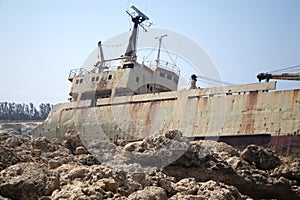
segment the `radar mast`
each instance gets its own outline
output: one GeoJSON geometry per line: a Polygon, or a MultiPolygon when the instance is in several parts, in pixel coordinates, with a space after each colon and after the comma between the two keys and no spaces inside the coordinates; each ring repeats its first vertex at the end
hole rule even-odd
{"type": "Polygon", "coordinates": [[[127,49],[125,53],[125,56],[130,57],[130,58],[135,60],[136,58],[136,45],[137,41],[138,27],[140,26],[146,31],[143,24],[142,24],[145,20],[149,20],[149,18],[134,6],[132,4],[131,9],[132,9],[136,12],[132,13],[128,13],[130,12],[126,11],[128,14],[129,16],[130,14],[133,24],[134,22],[134,26],[131,35],[129,39],[129,43],[127,49]]]}

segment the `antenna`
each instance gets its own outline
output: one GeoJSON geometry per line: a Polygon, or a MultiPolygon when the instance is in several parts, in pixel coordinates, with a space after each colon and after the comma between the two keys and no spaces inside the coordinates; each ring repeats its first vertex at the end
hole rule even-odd
{"type": "Polygon", "coordinates": [[[141,17],[146,19],[144,20],[149,20],[149,18],[138,9],[133,5],[132,4],[131,9],[132,9],[138,14],[137,17],[141,17]]]}
{"type": "Polygon", "coordinates": [[[151,23],[147,25],[146,23],[146,25],[142,24],[145,20],[149,20],[149,17],[147,16],[137,8],[133,5],[131,5],[130,9],[134,10],[134,13],[131,13],[128,11],[125,12],[131,17],[133,22],[134,22],[134,28],[137,28],[138,24],[142,29],[143,27],[143,30],[147,32],[147,31],[145,27],[145,26],[149,27],[153,24],[151,23]]]}

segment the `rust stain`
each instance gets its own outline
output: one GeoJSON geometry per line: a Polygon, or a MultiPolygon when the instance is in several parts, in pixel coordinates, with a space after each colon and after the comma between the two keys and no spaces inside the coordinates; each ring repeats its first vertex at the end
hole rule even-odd
{"type": "Polygon", "coordinates": [[[200,98],[201,106],[201,113],[200,117],[203,116],[204,112],[206,112],[208,98],[200,98]]]}
{"type": "Polygon", "coordinates": [[[153,102],[150,102],[149,111],[148,110],[147,115],[145,121],[145,127],[149,127],[151,123],[151,118],[153,117],[153,113],[155,110],[156,109],[152,109],[152,106],[153,102]]]}
{"type": "Polygon", "coordinates": [[[107,82],[107,77],[106,76],[102,76],[98,84],[97,83],[97,88],[95,88],[99,91],[105,89],[107,86],[108,80],[107,82]]]}
{"type": "Polygon", "coordinates": [[[136,103],[134,104],[133,104],[131,109],[130,116],[131,117],[129,127],[131,137],[132,135],[135,138],[139,138],[139,136],[135,133],[137,133],[136,129],[137,123],[138,125],[139,113],[141,112],[137,112],[141,109],[142,105],[143,104],[136,103]]]}
{"type": "Polygon", "coordinates": [[[207,105],[208,98],[201,98],[203,103],[202,104],[203,107],[206,107],[207,105]]]}
{"type": "MultiPolygon", "coordinates": [[[[155,116],[157,116],[157,109],[155,108],[160,107],[161,107],[163,103],[164,102],[150,102],[149,110],[147,114],[146,123],[146,127],[149,127],[147,131],[147,136],[149,136],[153,133],[150,133],[151,126],[155,126],[154,122],[152,121],[155,121],[155,116]]],[[[160,117],[159,115],[158,117],[160,117]]]]}
{"type": "Polygon", "coordinates": [[[250,133],[254,133],[254,112],[256,105],[257,101],[258,93],[250,93],[247,97],[246,101],[246,105],[245,106],[246,112],[244,113],[243,114],[242,122],[241,133],[249,134],[250,133]]]}
{"type": "MultiPolygon", "coordinates": [[[[197,128],[198,126],[197,127],[200,117],[198,115],[198,110],[199,102],[199,98],[196,99],[196,104],[194,108],[195,112],[196,111],[194,115],[193,121],[197,123],[192,127],[192,133],[196,133],[197,128]]],[[[207,103],[207,100],[206,101],[207,103]]]]}
{"type": "Polygon", "coordinates": [[[141,139],[138,137],[136,137],[132,135],[127,135],[127,141],[135,141],[141,139]]]}
{"type": "Polygon", "coordinates": [[[292,102],[290,103],[294,104],[299,103],[300,91],[300,90],[295,90],[293,91],[293,95],[292,102]]]}

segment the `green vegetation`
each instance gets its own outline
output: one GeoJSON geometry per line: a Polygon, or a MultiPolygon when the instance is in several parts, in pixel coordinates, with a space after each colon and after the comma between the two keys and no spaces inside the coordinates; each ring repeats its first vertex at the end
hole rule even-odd
{"type": "Polygon", "coordinates": [[[38,106],[38,110],[33,104],[34,103],[29,103],[29,105],[24,103],[22,104],[11,102],[0,102],[0,120],[25,120],[23,121],[32,120],[42,120],[46,119],[46,118],[50,112],[53,106],[48,103],[45,104],[43,103],[38,106]]]}

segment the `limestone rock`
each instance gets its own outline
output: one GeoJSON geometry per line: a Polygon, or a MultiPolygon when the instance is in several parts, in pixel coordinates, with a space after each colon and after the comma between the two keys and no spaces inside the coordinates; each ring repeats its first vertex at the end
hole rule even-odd
{"type": "Polygon", "coordinates": [[[166,194],[165,190],[159,187],[153,186],[149,186],[142,190],[135,192],[128,196],[128,200],[166,200],[168,199],[166,194]]]}
{"type": "Polygon", "coordinates": [[[171,130],[173,131],[168,131],[165,133],[165,137],[169,139],[179,139],[183,137],[183,133],[181,131],[175,130],[171,130]]]}
{"type": "Polygon", "coordinates": [[[21,161],[20,159],[13,150],[2,145],[0,145],[0,170],[2,170],[12,165],[16,164],[21,161]]]}
{"type": "Polygon", "coordinates": [[[97,164],[101,164],[101,163],[95,156],[88,154],[79,154],[81,155],[77,155],[73,157],[74,161],[78,163],[82,163],[81,164],[89,166],[97,164]]]}
{"type": "MultiPolygon", "coordinates": [[[[30,138],[26,135],[16,135],[10,134],[10,137],[7,137],[7,138],[3,143],[6,147],[13,148],[17,147],[30,140],[30,138]]],[[[4,137],[5,139],[5,136],[4,137]]]]}
{"type": "Polygon", "coordinates": [[[280,160],[278,156],[275,155],[272,151],[256,145],[248,145],[241,153],[241,158],[242,158],[248,162],[250,163],[254,163],[257,168],[259,169],[266,170],[273,169],[279,165],[280,164],[280,160]]]}
{"type": "Polygon", "coordinates": [[[241,194],[235,187],[226,185],[225,184],[216,182],[211,180],[206,182],[196,182],[195,179],[191,178],[185,178],[173,185],[174,189],[177,193],[170,198],[171,199],[204,199],[212,199],[210,200],[219,199],[235,199],[239,200],[248,199],[250,198],[246,196],[241,194]]]}
{"type": "MultiPolygon", "coordinates": [[[[228,185],[235,186],[238,190],[251,197],[260,198],[288,198],[292,199],[297,197],[297,195],[293,190],[288,180],[283,177],[277,178],[271,177],[268,172],[247,164],[243,161],[237,158],[238,151],[235,152],[232,148],[228,148],[227,145],[223,146],[223,143],[219,143],[212,141],[198,141],[192,143],[185,153],[177,160],[168,166],[164,167],[163,172],[169,176],[172,176],[179,180],[185,178],[194,178],[200,182],[205,182],[211,180],[218,182],[222,182],[228,185]],[[235,156],[231,160],[229,155],[235,156]]],[[[263,148],[262,151],[266,151],[263,148]]]]}
{"type": "Polygon", "coordinates": [[[48,168],[50,169],[54,169],[62,165],[62,163],[60,161],[53,159],[49,161],[48,164],[48,168]]]}
{"type": "Polygon", "coordinates": [[[65,133],[64,138],[64,145],[68,148],[73,152],[75,152],[76,148],[80,146],[83,146],[83,144],[81,140],[78,132],[74,129],[70,129],[65,133]]]}
{"type": "Polygon", "coordinates": [[[179,158],[186,150],[189,146],[189,142],[187,138],[183,137],[179,137],[180,133],[175,132],[176,133],[168,133],[168,138],[161,135],[157,136],[152,136],[141,141],[140,141],[125,145],[125,151],[132,153],[129,155],[130,159],[128,162],[138,163],[145,167],[155,167],[160,168],[170,164],[179,158]],[[168,139],[176,136],[176,139],[168,139]]]}
{"type": "Polygon", "coordinates": [[[174,188],[175,193],[180,193],[186,195],[195,195],[197,194],[199,189],[199,185],[195,180],[195,178],[185,178],[172,185],[173,190],[174,188]]]}
{"type": "Polygon", "coordinates": [[[70,172],[69,170],[68,177],[71,181],[72,180],[76,178],[83,179],[88,176],[89,170],[87,167],[81,166],[80,166],[73,168],[70,172]]]}
{"type": "Polygon", "coordinates": [[[32,145],[34,149],[38,149],[44,152],[52,152],[57,150],[57,146],[52,144],[46,137],[39,137],[41,138],[37,138],[32,141],[32,145]]]}
{"type": "Polygon", "coordinates": [[[230,157],[226,159],[226,162],[235,170],[250,170],[251,166],[249,163],[239,157],[235,156],[231,157],[230,157]]]}
{"type": "Polygon", "coordinates": [[[298,184],[300,184],[300,159],[298,158],[294,159],[288,158],[283,158],[282,161],[283,159],[282,165],[281,165],[272,172],[272,175],[277,177],[281,177],[282,176],[290,180],[294,180],[297,181],[298,184]]]}
{"type": "Polygon", "coordinates": [[[36,199],[42,196],[49,195],[56,189],[59,188],[59,174],[52,172],[48,170],[46,165],[31,162],[29,163],[19,163],[15,165],[11,166],[0,172],[0,195],[13,199],[36,199]]]}
{"type": "Polygon", "coordinates": [[[75,151],[75,155],[86,154],[88,153],[86,149],[84,149],[86,148],[82,146],[78,146],[75,151]]]}
{"type": "Polygon", "coordinates": [[[104,196],[105,192],[99,188],[95,187],[92,187],[87,185],[82,182],[78,182],[76,181],[72,183],[74,184],[69,184],[62,187],[61,188],[60,190],[55,190],[52,194],[50,198],[50,199],[54,200],[65,199],[69,199],[73,200],[78,199],[89,199],[100,200],[104,199],[104,196]]]}
{"type": "Polygon", "coordinates": [[[243,199],[247,198],[262,199],[300,199],[300,164],[299,159],[283,157],[277,157],[262,147],[257,148],[256,152],[263,152],[257,155],[252,154],[256,159],[248,159],[244,151],[240,157],[240,151],[225,143],[207,140],[201,141],[190,141],[177,131],[169,131],[165,135],[148,137],[142,141],[121,146],[117,146],[107,141],[92,140],[88,147],[83,146],[76,131],[68,131],[65,142],[57,139],[38,138],[31,140],[27,136],[0,134],[0,199],[38,199],[42,200],[59,199],[164,199],[243,199]],[[275,161],[276,165],[274,169],[265,166],[269,165],[265,158],[275,161]],[[88,152],[83,152],[84,148],[88,149],[88,152]],[[277,163],[277,158],[282,161],[277,163]]]}

